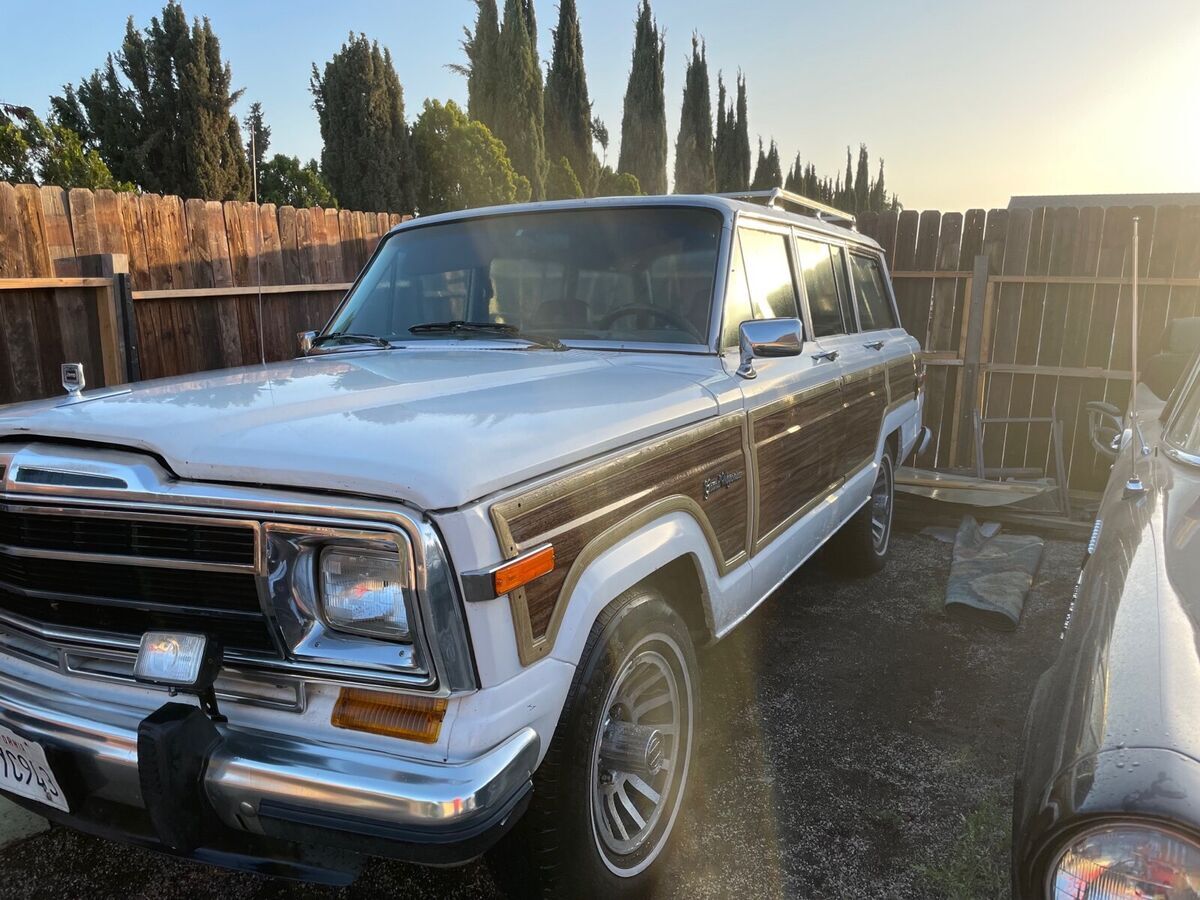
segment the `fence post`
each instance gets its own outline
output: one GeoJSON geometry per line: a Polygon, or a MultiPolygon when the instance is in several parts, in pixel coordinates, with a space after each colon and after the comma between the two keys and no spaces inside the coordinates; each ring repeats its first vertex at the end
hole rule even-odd
{"type": "Polygon", "coordinates": [[[129,380],[129,369],[126,340],[125,307],[119,286],[119,276],[128,276],[128,256],[124,254],[95,254],[78,257],[83,275],[110,279],[110,287],[97,290],[97,320],[105,386],[110,386],[125,383],[129,380]]]}
{"type": "MultiPolygon", "coordinates": [[[[957,405],[959,416],[957,429],[960,435],[973,435],[980,381],[985,309],[988,290],[989,256],[981,254],[974,259],[970,296],[968,300],[966,328],[963,359],[963,376],[957,405]]],[[[981,461],[971,459],[976,453],[976,440],[960,440],[958,447],[958,458],[953,461],[955,465],[969,468],[973,462],[979,465],[981,461]]]]}
{"type": "Polygon", "coordinates": [[[130,382],[141,381],[140,359],[138,345],[136,309],[133,302],[131,277],[128,271],[114,273],[113,289],[116,294],[122,329],[126,380],[130,382]]]}

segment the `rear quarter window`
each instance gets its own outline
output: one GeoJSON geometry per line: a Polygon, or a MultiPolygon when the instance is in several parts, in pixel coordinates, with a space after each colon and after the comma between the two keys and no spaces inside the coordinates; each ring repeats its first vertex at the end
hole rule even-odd
{"type": "Polygon", "coordinates": [[[891,329],[897,327],[897,321],[884,280],[881,268],[877,259],[852,252],[850,259],[861,326],[863,331],[891,329]]]}

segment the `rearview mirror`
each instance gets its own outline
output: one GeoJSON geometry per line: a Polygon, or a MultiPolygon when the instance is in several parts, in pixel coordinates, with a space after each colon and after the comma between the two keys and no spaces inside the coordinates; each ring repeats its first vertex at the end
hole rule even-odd
{"type": "Polygon", "coordinates": [[[751,379],[757,375],[752,362],[756,358],[772,358],[797,356],[801,353],[803,341],[803,323],[797,318],[776,318],[751,320],[741,323],[739,331],[740,363],[736,373],[741,377],[751,379]]]}
{"type": "Polygon", "coordinates": [[[301,355],[305,356],[311,351],[313,339],[317,336],[318,331],[305,331],[297,334],[297,338],[301,355]]]}

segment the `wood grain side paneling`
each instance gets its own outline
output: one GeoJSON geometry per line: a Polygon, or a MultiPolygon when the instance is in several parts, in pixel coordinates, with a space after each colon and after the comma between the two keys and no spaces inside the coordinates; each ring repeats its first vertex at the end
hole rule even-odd
{"type": "Polygon", "coordinates": [[[887,364],[887,386],[889,402],[888,406],[889,410],[895,408],[901,404],[915,398],[917,391],[917,358],[915,354],[911,354],[887,364]]]}
{"type": "Polygon", "coordinates": [[[646,510],[684,510],[693,516],[704,530],[721,571],[727,571],[746,559],[750,493],[744,417],[735,413],[656,440],[493,505],[490,512],[506,559],[546,542],[554,545],[556,569],[510,595],[521,663],[528,664],[550,652],[562,616],[573,565],[589,547],[612,544],[635,525],[636,516],[646,510]],[[706,481],[722,474],[733,477],[721,488],[710,482],[706,498],[706,481]]]}
{"type": "Polygon", "coordinates": [[[842,390],[844,409],[841,418],[840,432],[842,441],[840,474],[844,475],[858,468],[865,460],[874,458],[888,401],[888,376],[885,366],[878,365],[849,375],[843,379],[842,390]]]}
{"type": "Polygon", "coordinates": [[[829,489],[843,472],[839,462],[838,420],[843,411],[842,393],[838,382],[798,393],[751,413],[751,430],[759,498],[755,547],[765,544],[829,489]]]}

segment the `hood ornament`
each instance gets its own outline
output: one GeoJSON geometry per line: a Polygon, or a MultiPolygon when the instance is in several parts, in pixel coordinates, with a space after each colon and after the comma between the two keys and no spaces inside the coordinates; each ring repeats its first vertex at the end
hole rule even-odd
{"type": "Polygon", "coordinates": [[[82,363],[77,362],[73,363],[62,363],[61,368],[61,383],[70,398],[79,398],[86,384],[84,368],[82,363]]]}

